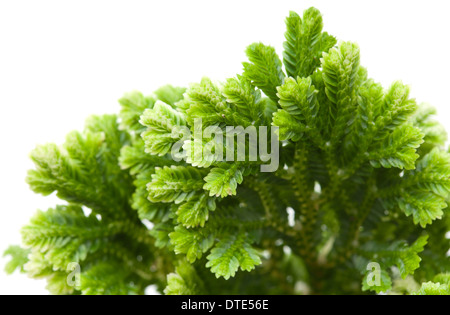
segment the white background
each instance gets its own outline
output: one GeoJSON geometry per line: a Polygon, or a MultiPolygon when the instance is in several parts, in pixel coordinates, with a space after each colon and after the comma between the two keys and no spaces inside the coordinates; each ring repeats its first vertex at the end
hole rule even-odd
{"type": "MultiPolygon", "coordinates": [[[[386,86],[398,78],[411,85],[413,95],[419,101],[426,101],[438,108],[440,121],[450,130],[450,99],[449,8],[448,1],[401,1],[397,0],[357,1],[281,1],[244,0],[208,1],[118,1],[108,0],[46,1],[0,0],[0,133],[1,137],[0,170],[0,253],[10,244],[20,244],[20,230],[38,208],[45,209],[56,204],[54,196],[45,198],[31,193],[24,181],[27,170],[32,167],[27,155],[38,143],[53,142],[62,143],[67,132],[82,128],[85,118],[91,114],[116,113],[119,109],[117,100],[125,92],[136,89],[148,94],[165,83],[184,86],[191,82],[198,82],[204,75],[220,81],[241,72],[245,46],[258,40],[275,47],[281,56],[285,18],[291,9],[299,13],[313,5],[322,11],[326,30],[341,40],[350,40],[359,43],[361,50],[361,63],[368,68],[369,75],[386,86]]],[[[45,294],[45,282],[32,280],[23,275],[7,276],[0,270],[0,294],[45,294]]],[[[4,267],[5,259],[0,258],[0,269],[4,267]]]]}

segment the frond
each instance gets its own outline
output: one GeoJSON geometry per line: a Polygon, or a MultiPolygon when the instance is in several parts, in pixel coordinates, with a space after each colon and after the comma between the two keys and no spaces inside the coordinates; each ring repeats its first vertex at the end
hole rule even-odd
{"type": "MultiPolygon", "coordinates": [[[[176,107],[176,104],[183,99],[183,96],[186,91],[186,88],[180,87],[175,87],[171,85],[165,85],[154,91],[154,93],[157,99],[173,107],[176,107]]],[[[142,110],[141,113],[143,112],[142,110]]]]}
{"type": "Polygon", "coordinates": [[[332,122],[332,129],[331,140],[335,146],[345,133],[349,121],[356,109],[356,101],[355,92],[358,87],[360,67],[360,52],[359,48],[356,44],[348,42],[343,42],[336,48],[331,49],[328,53],[324,53],[321,61],[323,70],[322,71],[323,80],[325,85],[325,94],[331,103],[331,107],[329,111],[330,119],[332,122]]]}
{"type": "Polygon", "coordinates": [[[203,179],[205,172],[192,167],[176,166],[166,167],[162,168],[157,168],[152,176],[152,181],[147,186],[150,201],[155,202],[171,202],[180,203],[191,198],[196,191],[202,191],[204,183],[203,179]]]}
{"type": "Polygon", "coordinates": [[[133,91],[125,94],[119,101],[121,108],[120,114],[121,122],[121,127],[125,130],[132,130],[138,132],[143,131],[144,127],[139,123],[140,117],[145,110],[152,108],[156,100],[151,97],[145,97],[142,93],[137,91],[133,91]]]}
{"type": "Polygon", "coordinates": [[[373,167],[383,167],[388,168],[393,167],[410,170],[415,168],[415,161],[420,157],[416,152],[417,148],[423,143],[423,135],[420,130],[414,127],[410,124],[404,124],[398,128],[397,128],[382,141],[373,145],[369,150],[368,156],[373,167]]]}
{"type": "Polygon", "coordinates": [[[240,234],[238,235],[228,236],[219,242],[214,249],[211,250],[211,254],[207,257],[208,261],[206,267],[211,268],[211,272],[215,274],[217,278],[222,277],[228,279],[235,276],[236,273],[239,268],[244,271],[252,271],[257,265],[261,264],[261,260],[256,250],[252,248],[247,239],[247,234],[240,234]]]}
{"type": "Polygon", "coordinates": [[[174,144],[182,139],[184,135],[181,128],[186,126],[186,119],[183,114],[174,109],[169,105],[164,103],[161,101],[157,101],[152,109],[148,109],[142,114],[140,123],[148,128],[146,131],[141,134],[145,142],[145,152],[154,155],[162,156],[170,152],[174,144]]]}
{"type": "Polygon", "coordinates": [[[250,81],[243,77],[238,75],[237,78],[232,78],[227,80],[223,88],[223,93],[229,103],[236,107],[236,111],[248,118],[251,121],[259,121],[261,114],[261,95],[260,91],[256,89],[251,85],[250,81]]]}
{"type": "Polygon", "coordinates": [[[443,216],[443,209],[447,208],[447,201],[450,191],[450,155],[436,148],[419,160],[415,170],[407,171],[403,177],[404,180],[391,190],[389,196],[383,199],[385,207],[389,209],[396,206],[398,207],[408,216],[412,215],[415,224],[419,224],[424,227],[443,216]]]}
{"type": "Polygon", "coordinates": [[[30,250],[28,249],[23,248],[19,246],[11,246],[3,253],[3,257],[10,256],[11,256],[11,260],[5,265],[5,271],[7,274],[11,274],[18,270],[23,273],[24,271],[25,273],[24,266],[29,260],[28,257],[29,253],[30,255],[30,250]]]}
{"type": "Polygon", "coordinates": [[[168,284],[164,291],[165,295],[196,295],[205,294],[204,284],[202,280],[197,273],[193,266],[183,261],[176,267],[176,273],[172,273],[167,276],[167,282],[168,284]]]}
{"type": "Polygon", "coordinates": [[[209,195],[219,197],[225,197],[229,195],[236,195],[237,185],[242,183],[243,179],[243,170],[240,169],[238,164],[224,164],[221,166],[213,168],[204,179],[206,183],[204,184],[203,188],[209,191],[209,195]]]}
{"type": "Polygon", "coordinates": [[[273,47],[265,45],[261,43],[254,43],[245,50],[250,62],[243,62],[244,70],[243,76],[249,80],[257,87],[263,91],[265,95],[275,102],[278,102],[276,87],[282,85],[285,76],[282,70],[282,64],[273,47]]]}
{"type": "Polygon", "coordinates": [[[207,252],[214,244],[215,235],[206,233],[202,230],[187,229],[182,226],[177,226],[173,232],[169,234],[171,243],[174,247],[175,254],[185,254],[188,261],[192,263],[201,258],[203,254],[207,252]]]}
{"type": "Polygon", "coordinates": [[[302,19],[296,12],[290,12],[290,16],[286,18],[286,25],[287,29],[285,35],[286,40],[283,45],[284,49],[283,56],[283,61],[286,68],[287,75],[295,79],[298,77],[307,77],[313,73],[320,65],[320,60],[323,52],[326,52],[336,44],[336,39],[327,33],[322,33],[323,23],[321,14],[316,8],[311,8],[305,11],[302,19]]]}
{"type": "Polygon", "coordinates": [[[420,236],[412,245],[408,246],[406,242],[398,241],[391,244],[381,244],[373,242],[366,243],[359,252],[364,256],[370,259],[376,259],[373,261],[380,261],[386,266],[396,266],[399,270],[401,276],[404,280],[408,274],[413,274],[415,270],[419,268],[421,260],[419,254],[423,251],[428,239],[428,236],[420,236]]]}

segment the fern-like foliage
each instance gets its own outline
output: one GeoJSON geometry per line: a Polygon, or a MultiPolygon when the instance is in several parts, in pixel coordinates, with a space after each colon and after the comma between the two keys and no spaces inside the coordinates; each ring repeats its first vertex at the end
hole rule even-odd
{"type": "Polygon", "coordinates": [[[361,294],[382,293],[449,294],[449,232],[450,154],[445,148],[446,133],[434,118],[435,109],[411,99],[409,87],[398,81],[386,88],[368,76],[368,71],[360,65],[360,46],[350,42],[339,42],[323,30],[322,16],[316,8],[310,8],[301,16],[292,11],[287,19],[282,60],[274,47],[255,42],[246,49],[248,61],[243,63],[243,73],[218,83],[206,78],[185,88],[164,86],[148,97],[135,91],[120,98],[121,116],[107,115],[89,119],[84,132],[72,132],[63,146],[52,144],[37,147],[30,155],[36,166],[26,177],[31,189],[43,195],[57,194],[63,203],[46,211],[39,211],[23,229],[24,248],[12,247],[4,254],[12,256],[6,271],[19,269],[34,278],[47,278],[50,292],[58,294],[142,294],[147,286],[154,285],[164,294],[361,294]],[[279,140],[271,149],[279,167],[270,172],[262,172],[268,157],[252,139],[252,131],[256,139],[279,140]],[[231,127],[235,133],[229,138],[223,139],[231,127]],[[239,146],[228,140],[242,137],[239,146]],[[273,128],[274,134],[264,132],[265,128],[273,128]],[[306,289],[300,290],[300,283],[306,284],[306,289]]]}

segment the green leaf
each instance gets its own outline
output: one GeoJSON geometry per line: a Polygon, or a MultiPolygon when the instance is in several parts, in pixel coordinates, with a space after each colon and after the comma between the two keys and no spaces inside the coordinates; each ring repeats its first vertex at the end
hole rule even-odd
{"type": "Polygon", "coordinates": [[[442,273],[437,275],[433,278],[434,283],[435,282],[437,282],[450,285],[450,273],[442,273]]]}
{"type": "Polygon", "coordinates": [[[150,231],[150,235],[152,235],[155,239],[155,246],[159,248],[171,247],[170,246],[170,244],[171,246],[169,234],[173,231],[173,226],[172,224],[168,222],[163,222],[165,223],[159,223],[154,225],[154,226],[150,231]]]}
{"type": "Polygon", "coordinates": [[[3,253],[3,257],[10,256],[11,256],[11,260],[5,265],[5,271],[7,274],[11,274],[15,272],[17,269],[21,272],[25,272],[24,267],[25,264],[29,261],[28,256],[30,253],[30,249],[25,249],[19,246],[11,246],[3,253]]]}
{"type": "Polygon", "coordinates": [[[131,175],[136,175],[149,170],[153,170],[157,166],[161,167],[171,165],[175,162],[170,158],[157,156],[145,153],[145,145],[143,140],[138,138],[134,142],[132,146],[127,145],[121,149],[121,153],[119,159],[119,164],[122,169],[130,170],[129,171],[131,175]]]}
{"type": "Polygon", "coordinates": [[[126,130],[135,131],[139,133],[143,132],[146,128],[139,123],[142,114],[143,114],[146,109],[152,109],[156,101],[159,100],[174,107],[175,103],[183,98],[184,88],[174,87],[170,85],[167,85],[160,88],[154,92],[154,96],[145,97],[142,93],[135,91],[125,94],[119,101],[121,108],[120,114],[121,122],[121,127],[126,130]]]}
{"type": "Polygon", "coordinates": [[[428,241],[428,236],[426,235],[418,238],[408,249],[400,251],[400,255],[397,259],[397,265],[400,271],[400,275],[404,278],[409,274],[413,274],[415,270],[419,268],[421,260],[422,260],[418,254],[422,252],[428,241]]]}
{"type": "Polygon", "coordinates": [[[215,211],[215,202],[213,198],[209,198],[207,194],[198,194],[179,206],[176,212],[178,218],[178,222],[183,224],[187,228],[193,227],[204,226],[209,217],[209,211],[215,211]]]}
{"type": "Polygon", "coordinates": [[[377,293],[385,292],[391,289],[392,287],[392,282],[391,278],[388,273],[384,270],[380,270],[379,279],[380,283],[377,283],[373,280],[376,278],[369,278],[369,276],[373,277],[373,273],[369,270],[370,271],[367,271],[363,279],[362,284],[362,290],[365,291],[373,291],[377,293]]]}
{"type": "Polygon", "coordinates": [[[408,216],[412,215],[413,217],[414,224],[420,224],[423,228],[427,225],[432,223],[433,220],[440,219],[442,218],[443,213],[442,209],[447,208],[447,203],[440,197],[436,195],[421,191],[413,192],[405,192],[403,196],[397,199],[398,205],[403,212],[408,216]]]}
{"type": "Polygon", "coordinates": [[[378,107],[374,108],[375,128],[378,131],[375,137],[378,139],[385,137],[386,133],[407,122],[417,108],[415,100],[409,98],[410,88],[399,81],[393,83],[387,92],[384,98],[384,102],[378,107]]]}
{"type": "Polygon", "coordinates": [[[45,255],[36,249],[32,249],[30,256],[29,254],[30,261],[24,266],[25,272],[26,270],[28,276],[33,278],[38,279],[46,278],[47,282],[46,289],[52,294],[56,295],[60,295],[79,294],[79,291],[73,286],[69,286],[67,279],[69,274],[64,270],[54,270],[52,265],[46,260],[45,255]]]}
{"type": "Polygon", "coordinates": [[[310,8],[303,13],[303,19],[296,13],[291,11],[289,17],[286,18],[286,25],[287,29],[285,35],[286,40],[283,45],[284,49],[283,56],[283,60],[288,76],[295,78],[299,77],[307,77],[313,73],[319,66],[322,53],[327,51],[336,44],[336,39],[326,33],[322,33],[323,23],[321,13],[316,8],[310,8]]]}
{"type": "Polygon", "coordinates": [[[278,126],[279,128],[279,139],[283,141],[284,140],[291,140],[295,142],[299,141],[302,137],[306,130],[306,126],[296,119],[290,114],[285,110],[281,109],[273,114],[273,125],[278,126]]]}
{"type": "Polygon", "coordinates": [[[256,42],[247,48],[248,62],[243,64],[243,73],[221,83],[204,78],[187,89],[164,85],[148,97],[139,92],[128,93],[120,101],[120,115],[94,116],[87,120],[84,132],[70,132],[64,144],[40,146],[30,154],[36,167],[28,174],[27,181],[35,192],[60,198],[65,205],[38,212],[23,229],[23,242],[30,251],[14,247],[5,252],[13,258],[6,266],[8,273],[20,268],[32,277],[46,279],[51,294],[141,294],[151,285],[168,294],[300,294],[299,282],[308,283],[314,294],[357,294],[362,290],[377,293],[447,293],[450,276],[446,274],[435,275],[450,269],[449,246],[450,159],[444,129],[434,120],[435,110],[425,105],[417,106],[406,85],[396,81],[386,89],[368,77],[368,71],[360,65],[360,48],[354,43],[342,42],[336,47],[336,39],[323,31],[322,17],[318,9],[310,8],[301,15],[291,12],[287,20],[282,62],[273,48],[256,42]],[[265,126],[275,126],[281,140],[279,168],[273,173],[261,172],[265,156],[255,157],[254,132],[265,126]],[[74,262],[81,267],[81,285],[72,286],[67,280],[74,262]],[[369,261],[380,264],[380,284],[370,282],[369,261]],[[215,141],[231,130],[238,142],[231,150],[230,141],[215,141]],[[224,152],[233,153],[234,161],[223,161],[224,152]],[[239,270],[252,271],[230,280],[239,270]],[[316,263],[317,270],[308,275],[310,265],[316,263]],[[262,253],[266,258],[260,270],[254,270],[262,261],[262,253]],[[420,288],[418,281],[430,281],[420,288]]]}
{"type": "Polygon", "coordinates": [[[205,77],[197,84],[192,84],[189,88],[186,93],[189,99],[190,105],[187,111],[187,118],[190,125],[194,126],[195,121],[201,119],[202,126],[203,128],[214,125],[223,124],[228,124],[233,125],[233,121],[231,115],[230,107],[218,86],[217,86],[209,79],[205,77]]]}
{"type": "Polygon", "coordinates": [[[191,198],[197,191],[202,191],[204,183],[203,179],[205,172],[189,166],[173,166],[169,167],[165,166],[164,168],[156,168],[151,181],[147,186],[147,188],[149,195],[149,200],[153,202],[164,202],[166,203],[171,202],[180,203],[191,198]]]}
{"type": "Polygon", "coordinates": [[[358,91],[357,108],[354,120],[351,126],[351,131],[348,136],[346,144],[346,152],[349,156],[353,156],[358,153],[365,153],[372,141],[374,128],[374,119],[375,121],[374,112],[382,105],[384,98],[384,94],[382,86],[370,79],[364,82],[360,87],[358,91]]]}
{"type": "Polygon", "coordinates": [[[46,253],[46,258],[56,269],[64,270],[70,262],[80,262],[85,260],[89,254],[97,252],[101,246],[105,245],[107,238],[116,234],[121,230],[120,225],[102,225],[100,221],[94,216],[86,217],[80,207],[74,206],[58,206],[54,209],[50,209],[45,212],[39,211],[31,220],[30,224],[26,226],[22,229],[23,242],[28,246],[35,248],[39,248],[41,252],[46,253]]]}
{"type": "Polygon", "coordinates": [[[206,138],[204,133],[201,138],[197,137],[185,141],[182,147],[185,153],[186,159],[186,163],[196,167],[203,168],[207,168],[223,160],[225,155],[226,149],[224,145],[226,142],[223,138],[224,133],[221,128],[215,127],[214,133],[211,136],[213,137],[206,138]]]}
{"type": "Polygon", "coordinates": [[[87,120],[85,133],[71,132],[67,137],[63,148],[53,144],[39,146],[30,154],[36,168],[28,172],[27,181],[33,191],[44,195],[48,195],[56,191],[58,197],[71,203],[83,204],[99,214],[113,217],[124,216],[129,209],[127,205],[132,188],[132,180],[128,173],[120,169],[118,162],[121,148],[130,143],[128,134],[118,129],[117,119],[116,115],[106,115],[99,117],[95,116],[87,120]]]}
{"type": "Polygon", "coordinates": [[[450,285],[448,284],[435,283],[430,281],[430,282],[423,283],[419,291],[418,291],[412,294],[414,295],[450,295],[450,285]]]}
{"type": "Polygon", "coordinates": [[[204,184],[203,188],[209,191],[210,196],[225,197],[229,195],[236,195],[237,185],[242,183],[243,179],[243,173],[237,164],[225,164],[221,166],[213,168],[204,179],[206,183],[204,184]]]}
{"type": "Polygon", "coordinates": [[[426,235],[420,237],[409,247],[406,242],[398,241],[388,245],[374,242],[367,242],[361,249],[361,253],[369,259],[378,262],[383,263],[384,266],[390,266],[397,265],[401,276],[404,280],[408,274],[413,274],[415,270],[419,268],[421,260],[419,253],[423,252],[425,246],[428,240],[428,236],[426,235]]]}
{"type": "Polygon", "coordinates": [[[250,63],[245,62],[243,63],[244,69],[243,75],[255,85],[259,88],[272,100],[276,102],[278,101],[276,87],[282,85],[285,76],[282,70],[282,64],[273,47],[265,45],[261,43],[253,43],[246,49],[246,53],[249,59],[250,63]]]}
{"type": "Polygon", "coordinates": [[[332,116],[336,117],[337,113],[344,107],[349,105],[345,104],[352,98],[352,93],[356,87],[355,84],[358,79],[358,72],[360,68],[359,62],[360,60],[360,53],[358,45],[350,42],[343,42],[336,48],[331,49],[328,53],[324,53],[321,60],[323,69],[323,77],[325,85],[325,91],[328,98],[337,108],[331,112],[332,116]]]}
{"type": "Polygon", "coordinates": [[[174,232],[169,234],[171,243],[174,247],[175,254],[186,254],[186,257],[189,262],[194,263],[198,259],[212,247],[214,243],[214,234],[206,234],[201,230],[186,229],[185,227],[181,226],[176,226],[174,232]]]}
{"type": "Polygon", "coordinates": [[[427,104],[421,104],[411,118],[413,124],[421,130],[424,134],[424,140],[425,144],[433,146],[443,146],[447,140],[447,133],[442,125],[437,121],[433,118],[436,114],[436,109],[427,104]]]}
{"type": "Polygon", "coordinates": [[[186,127],[186,120],[183,114],[174,109],[169,105],[161,101],[157,101],[152,109],[148,109],[142,114],[140,123],[148,128],[146,131],[141,134],[145,142],[145,152],[150,154],[162,156],[170,152],[174,144],[182,139],[184,135],[181,128],[186,127]]]}
{"type": "Polygon", "coordinates": [[[171,213],[171,205],[166,203],[159,203],[151,202],[148,197],[149,195],[147,188],[147,184],[152,180],[153,171],[144,171],[137,175],[136,179],[134,182],[136,189],[132,196],[131,205],[133,209],[137,210],[140,219],[143,220],[145,219],[151,221],[160,222],[164,222],[168,220],[171,213]]]}
{"type": "Polygon", "coordinates": [[[325,83],[323,78],[323,74],[321,70],[316,70],[310,77],[315,88],[318,92],[316,96],[317,100],[320,105],[318,114],[315,123],[318,129],[328,139],[330,138],[331,132],[334,122],[335,117],[335,113],[333,112],[336,108],[334,104],[329,100],[326,94],[326,88],[325,83]]]}
{"type": "Polygon", "coordinates": [[[132,280],[130,272],[125,269],[120,262],[112,261],[107,261],[99,263],[85,271],[82,272],[81,277],[81,290],[83,295],[135,295],[139,293],[139,287],[132,280]]]}
{"type": "Polygon", "coordinates": [[[349,123],[354,116],[357,108],[357,104],[356,91],[361,82],[359,78],[360,72],[360,51],[358,45],[350,42],[343,42],[336,48],[331,49],[328,53],[324,53],[321,60],[322,64],[322,75],[325,86],[325,93],[330,102],[331,107],[329,108],[327,120],[331,123],[332,127],[331,134],[331,143],[334,147],[339,145],[339,141],[347,131],[349,123]]]}
{"type": "Polygon", "coordinates": [[[215,274],[217,278],[222,277],[227,280],[231,277],[234,277],[239,268],[244,271],[252,271],[257,265],[261,264],[261,260],[256,250],[251,247],[250,243],[248,243],[246,234],[240,234],[238,235],[228,236],[219,242],[214,249],[212,249],[210,254],[207,258],[208,262],[205,267],[211,268],[211,272],[215,274]]]}
{"type": "Polygon", "coordinates": [[[378,168],[380,167],[389,168],[393,167],[410,170],[415,168],[415,162],[419,156],[416,152],[417,148],[423,143],[423,138],[424,136],[419,129],[414,127],[410,124],[404,124],[397,128],[382,141],[375,144],[369,150],[369,159],[372,166],[378,168]]]}
{"type": "Polygon", "coordinates": [[[416,170],[406,171],[402,181],[395,187],[391,191],[391,196],[384,199],[384,203],[386,208],[397,206],[408,216],[412,215],[415,224],[420,224],[423,228],[434,220],[442,218],[443,214],[443,209],[447,208],[447,199],[450,193],[450,154],[436,148],[417,161],[416,170]]]}
{"type": "Polygon", "coordinates": [[[145,129],[139,122],[141,116],[144,111],[148,109],[152,108],[156,100],[151,97],[146,97],[141,93],[137,91],[132,91],[134,92],[126,93],[119,101],[121,108],[120,114],[121,122],[121,126],[123,129],[136,131],[141,132],[145,129]]]}
{"type": "MultiPolygon", "coordinates": [[[[316,97],[317,92],[312,84],[311,78],[299,78],[296,80],[292,78],[287,78],[282,86],[277,88],[278,91],[279,103],[281,107],[298,120],[305,121],[309,124],[313,124],[313,122],[318,112],[319,106],[316,97]]],[[[312,129],[314,126],[310,126],[312,129]]]]}
{"type": "Polygon", "coordinates": [[[181,261],[176,268],[176,273],[172,273],[167,276],[167,286],[164,291],[164,294],[169,295],[198,295],[205,294],[204,284],[202,280],[197,273],[194,267],[185,261],[181,261]]]}
{"type": "Polygon", "coordinates": [[[238,75],[237,78],[232,78],[227,80],[223,88],[223,94],[226,98],[228,103],[232,104],[240,114],[246,117],[251,121],[258,121],[260,117],[261,113],[261,103],[260,105],[261,94],[259,90],[256,90],[246,78],[238,75]]]}
{"type": "Polygon", "coordinates": [[[298,141],[302,135],[303,130],[310,137],[316,145],[323,146],[324,142],[320,132],[317,128],[317,116],[319,112],[319,104],[316,97],[318,92],[312,84],[311,78],[299,78],[296,80],[292,78],[287,78],[282,86],[278,87],[279,104],[286,112],[298,121],[297,125],[281,111],[274,115],[274,124],[281,128],[280,134],[285,139],[291,139],[294,141],[298,141]]]}
{"type": "Polygon", "coordinates": [[[273,115],[278,109],[277,103],[273,102],[273,101],[266,97],[265,97],[261,99],[260,104],[261,109],[263,118],[266,125],[270,125],[272,123],[272,119],[273,115]]]}
{"type": "Polygon", "coordinates": [[[185,93],[186,89],[181,87],[175,87],[171,85],[166,85],[161,87],[154,92],[154,93],[159,101],[160,100],[165,103],[170,105],[175,108],[176,103],[181,100],[183,99],[183,94],[185,93]]]}

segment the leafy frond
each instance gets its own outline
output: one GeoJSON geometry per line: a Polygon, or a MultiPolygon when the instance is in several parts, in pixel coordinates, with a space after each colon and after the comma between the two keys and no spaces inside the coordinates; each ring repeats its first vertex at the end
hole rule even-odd
{"type": "Polygon", "coordinates": [[[140,117],[145,110],[152,108],[156,100],[151,97],[145,97],[142,93],[137,91],[133,91],[125,94],[119,101],[121,108],[120,114],[121,122],[121,127],[126,130],[132,130],[138,132],[140,132],[145,128],[139,123],[140,117]]]}
{"type": "Polygon", "coordinates": [[[201,135],[204,136],[200,139],[196,137],[185,141],[182,147],[185,152],[186,159],[186,163],[196,167],[203,168],[207,168],[218,163],[223,160],[224,156],[224,152],[226,152],[225,142],[223,138],[223,130],[216,126],[213,131],[217,134],[213,137],[205,137],[205,134],[201,135]]]}
{"type": "Polygon", "coordinates": [[[173,160],[165,156],[161,157],[161,156],[152,155],[145,153],[145,145],[143,140],[138,138],[133,143],[133,145],[128,145],[123,147],[119,159],[119,164],[121,168],[125,170],[129,170],[131,175],[136,175],[149,170],[153,170],[156,166],[160,166],[159,167],[172,165],[174,162],[173,160]]]}
{"type": "Polygon", "coordinates": [[[291,11],[289,15],[286,19],[286,25],[287,29],[285,35],[286,40],[284,43],[283,61],[286,68],[287,75],[294,78],[301,77],[307,77],[313,73],[319,66],[322,53],[326,52],[336,44],[336,39],[326,33],[322,33],[323,23],[321,13],[315,8],[311,8],[305,11],[302,18],[296,13],[291,11]]]}
{"type": "Polygon", "coordinates": [[[141,292],[140,288],[133,282],[133,278],[131,276],[131,272],[123,269],[121,262],[113,262],[109,261],[107,262],[102,262],[97,264],[82,274],[81,287],[81,291],[83,295],[135,295],[141,292]]]}
{"type": "Polygon", "coordinates": [[[332,103],[336,105],[335,111],[331,113],[332,115],[342,107],[345,105],[345,102],[352,98],[352,93],[355,88],[355,83],[357,80],[357,76],[359,69],[359,63],[360,59],[359,52],[359,48],[356,44],[348,42],[343,42],[336,48],[331,49],[329,53],[325,53],[322,59],[323,77],[326,88],[326,94],[332,103]]]}
{"type": "Polygon", "coordinates": [[[242,183],[243,179],[243,171],[236,162],[235,164],[224,164],[221,166],[213,168],[204,179],[206,183],[204,184],[203,188],[209,191],[209,196],[225,197],[229,195],[235,195],[236,193],[237,185],[242,183]]]}
{"type": "Polygon", "coordinates": [[[408,274],[413,274],[415,270],[419,268],[421,260],[419,254],[423,251],[428,239],[428,236],[420,236],[410,247],[405,242],[399,241],[388,245],[384,245],[377,243],[367,243],[360,251],[363,256],[374,259],[374,261],[381,261],[387,266],[391,266],[395,265],[399,270],[401,276],[404,280],[408,274]]]}
{"type": "MultiPolygon", "coordinates": [[[[171,85],[165,85],[154,91],[154,93],[157,99],[163,102],[172,106],[173,107],[175,107],[178,102],[183,99],[183,96],[186,90],[186,88],[180,87],[175,87],[171,85]]],[[[143,112],[142,110],[141,113],[143,112]]]]}
{"type": "Polygon", "coordinates": [[[79,289],[74,286],[69,285],[67,280],[69,275],[66,271],[58,270],[54,270],[51,264],[46,260],[45,255],[36,249],[32,249],[29,257],[29,261],[25,264],[24,268],[28,276],[32,277],[36,279],[47,279],[47,284],[46,288],[51,294],[58,295],[62,295],[79,294],[79,289]]]}
{"type": "Polygon", "coordinates": [[[380,270],[380,274],[375,276],[379,277],[379,283],[376,283],[373,278],[374,277],[371,271],[367,271],[362,281],[362,291],[373,291],[377,293],[378,294],[382,292],[386,292],[392,288],[392,281],[387,271],[383,270],[380,270]]]}
{"type": "Polygon", "coordinates": [[[443,209],[447,208],[447,199],[450,193],[450,155],[435,148],[418,161],[415,170],[405,172],[404,179],[398,186],[392,189],[388,197],[384,199],[385,205],[388,209],[393,206],[397,206],[408,216],[412,215],[414,223],[425,227],[434,220],[442,218],[443,213],[443,209]]]}
{"type": "Polygon", "coordinates": [[[226,123],[229,118],[229,105],[218,86],[209,79],[207,78],[203,78],[200,83],[191,85],[186,93],[190,101],[190,105],[186,112],[187,112],[187,118],[190,125],[193,126],[196,120],[200,120],[204,127],[219,124],[226,123]]]}
{"type": "Polygon", "coordinates": [[[279,127],[279,140],[291,140],[295,142],[300,140],[307,129],[307,127],[295,118],[285,110],[281,109],[273,114],[273,124],[279,127]]]}
{"type": "Polygon", "coordinates": [[[313,86],[310,78],[296,80],[289,77],[282,86],[278,87],[279,105],[290,114],[299,120],[304,120],[311,124],[317,114],[319,105],[316,100],[315,95],[317,92],[313,86]]]}
{"type": "Polygon", "coordinates": [[[421,130],[424,134],[424,143],[422,146],[426,151],[426,152],[432,148],[438,146],[443,146],[447,140],[447,134],[443,126],[436,120],[434,118],[436,114],[436,109],[427,104],[420,104],[418,108],[411,118],[413,124],[421,130]]]}
{"type": "Polygon", "coordinates": [[[301,135],[301,131],[303,128],[318,146],[323,146],[323,139],[318,131],[316,122],[319,109],[319,104],[316,97],[318,92],[312,84],[311,78],[299,78],[296,80],[292,78],[287,78],[282,86],[278,87],[278,94],[280,107],[298,121],[297,125],[292,121],[288,120],[286,116],[283,112],[279,112],[274,115],[274,125],[278,126],[282,129],[281,134],[287,134],[291,138],[297,139],[301,135]],[[283,119],[280,117],[286,117],[283,119]]]}
{"type": "Polygon", "coordinates": [[[246,234],[240,234],[238,235],[228,236],[219,242],[214,249],[211,250],[211,254],[207,257],[208,261],[206,267],[211,268],[211,271],[215,274],[217,278],[222,277],[228,279],[235,276],[236,273],[239,268],[244,271],[252,271],[257,265],[261,264],[261,260],[257,251],[250,244],[247,239],[248,238],[246,234]]]}
{"type": "Polygon", "coordinates": [[[368,149],[372,141],[374,130],[375,118],[374,114],[381,105],[384,99],[384,92],[382,86],[370,79],[364,82],[360,87],[358,91],[357,102],[357,107],[354,119],[349,133],[345,143],[346,154],[348,155],[349,159],[355,158],[355,154],[364,154],[368,149]]]}
{"type": "Polygon", "coordinates": [[[136,189],[132,196],[131,205],[133,209],[137,210],[139,218],[142,220],[146,220],[160,222],[164,222],[168,220],[170,216],[171,212],[171,206],[170,204],[151,202],[148,197],[149,193],[147,189],[147,185],[152,179],[153,171],[142,172],[136,176],[136,180],[134,182],[136,189]]]}
{"type": "Polygon", "coordinates": [[[328,115],[333,123],[331,138],[335,144],[342,136],[345,133],[348,122],[356,109],[356,101],[355,92],[358,87],[360,67],[360,51],[357,44],[348,42],[343,42],[336,48],[330,49],[328,53],[324,53],[321,61],[323,70],[322,75],[325,86],[325,93],[331,104],[328,115]]]}
{"type": "Polygon", "coordinates": [[[171,202],[180,203],[191,198],[196,191],[201,191],[203,187],[204,183],[203,179],[205,172],[189,166],[175,166],[167,167],[161,168],[157,168],[152,176],[152,181],[147,186],[150,201],[155,202],[171,202]]]}
{"type": "Polygon", "coordinates": [[[176,211],[178,222],[182,223],[186,227],[195,227],[199,226],[203,227],[208,220],[209,216],[209,211],[214,211],[216,208],[215,199],[208,197],[207,192],[202,194],[198,194],[194,196],[184,203],[180,205],[176,211]]]}
{"type": "Polygon", "coordinates": [[[448,284],[435,283],[430,281],[430,282],[423,283],[419,291],[418,291],[412,294],[414,295],[450,295],[450,285],[448,284]]]}
{"type": "Polygon", "coordinates": [[[176,267],[176,273],[172,273],[167,276],[167,286],[163,292],[167,295],[198,295],[205,294],[204,284],[202,280],[197,273],[193,266],[183,261],[176,267]]]}
{"type": "Polygon", "coordinates": [[[11,274],[18,270],[23,273],[24,271],[25,273],[24,266],[29,260],[28,257],[29,253],[30,255],[30,250],[28,249],[23,248],[19,246],[11,246],[3,253],[3,257],[10,256],[11,256],[11,260],[5,265],[5,271],[7,274],[11,274]]]}
{"type": "Polygon", "coordinates": [[[248,118],[251,121],[259,121],[261,114],[261,95],[260,91],[256,89],[251,85],[250,81],[243,77],[238,75],[237,78],[232,78],[227,80],[223,88],[223,93],[229,103],[236,107],[236,111],[248,118]]]}
{"type": "Polygon", "coordinates": [[[186,126],[186,120],[183,114],[174,109],[169,105],[161,101],[157,101],[152,109],[148,109],[142,114],[140,123],[148,128],[146,131],[141,134],[145,142],[145,152],[148,153],[161,156],[169,153],[173,145],[182,139],[184,135],[181,128],[186,126]]]}
{"type": "Polygon", "coordinates": [[[282,70],[282,64],[273,47],[265,45],[261,43],[253,43],[245,50],[250,62],[243,62],[244,70],[243,75],[257,87],[262,90],[262,92],[272,100],[276,102],[278,101],[276,87],[282,85],[285,76],[282,70]]]}
{"type": "Polygon", "coordinates": [[[192,263],[201,258],[203,254],[207,252],[214,244],[214,234],[206,234],[201,230],[187,229],[181,226],[175,227],[175,231],[169,234],[170,238],[176,254],[185,254],[188,261],[192,263]]]}
{"type": "Polygon", "coordinates": [[[424,136],[421,131],[410,124],[404,124],[397,128],[382,141],[373,145],[375,148],[369,148],[369,158],[373,167],[382,167],[389,168],[393,167],[410,170],[415,168],[415,161],[420,157],[416,152],[417,148],[423,143],[423,138],[424,136]]]}
{"type": "Polygon", "coordinates": [[[106,115],[101,117],[94,117],[88,121],[87,129],[84,133],[73,132],[69,134],[63,147],[59,147],[53,144],[39,146],[31,153],[31,157],[37,169],[28,171],[27,181],[33,191],[44,195],[48,195],[56,191],[59,198],[74,203],[84,204],[97,213],[103,215],[120,216],[127,212],[128,195],[132,190],[131,177],[118,166],[118,159],[121,148],[129,143],[128,134],[118,129],[116,115],[106,115]]]}
{"type": "Polygon", "coordinates": [[[391,130],[396,128],[407,121],[417,109],[417,105],[414,99],[410,99],[409,96],[410,90],[408,86],[399,81],[393,83],[385,94],[384,101],[380,106],[374,109],[374,114],[376,118],[375,123],[375,128],[377,131],[375,138],[382,138],[391,130]]]}

